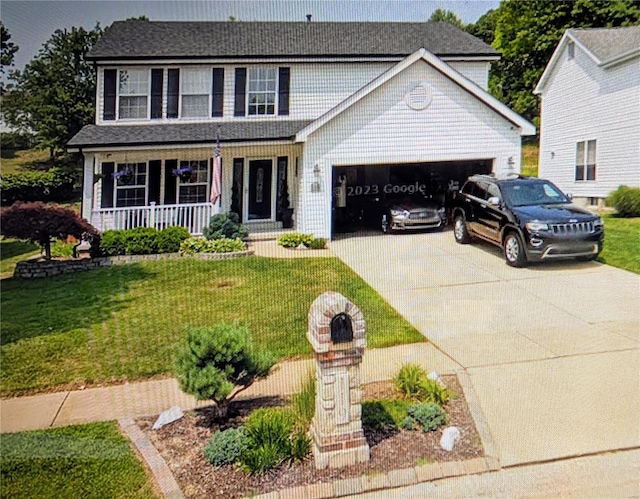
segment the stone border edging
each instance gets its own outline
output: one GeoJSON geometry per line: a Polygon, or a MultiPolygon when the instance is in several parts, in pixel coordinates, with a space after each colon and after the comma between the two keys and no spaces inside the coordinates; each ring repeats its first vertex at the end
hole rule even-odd
{"type": "Polygon", "coordinates": [[[234,259],[255,254],[253,250],[246,250],[237,252],[221,253],[196,253],[192,255],[181,255],[177,253],[152,254],[148,255],[123,255],[104,257],[44,261],[39,259],[24,260],[17,263],[14,272],[14,278],[21,278],[25,279],[51,277],[57,275],[86,271],[96,268],[158,260],[175,260],[185,258],[194,258],[204,260],[219,260],[234,259]]]}
{"type": "Polygon", "coordinates": [[[166,462],[155,447],[133,420],[129,418],[124,418],[117,420],[120,426],[139,452],[152,473],[156,483],[162,495],[167,499],[184,499],[184,496],[166,462]]]}

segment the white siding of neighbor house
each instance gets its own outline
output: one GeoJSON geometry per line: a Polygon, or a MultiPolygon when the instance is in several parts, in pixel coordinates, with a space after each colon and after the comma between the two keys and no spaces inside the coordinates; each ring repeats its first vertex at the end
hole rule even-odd
{"type": "Polygon", "coordinates": [[[598,67],[576,44],[574,59],[568,60],[565,48],[543,89],[541,107],[541,133],[539,167],[539,176],[551,180],[561,188],[579,198],[590,197],[602,198],[621,185],[640,186],[640,62],[638,58],[607,68],[598,67]],[[575,181],[576,142],[596,139],[596,181],[575,181]]]}
{"type": "Polygon", "coordinates": [[[297,222],[297,230],[328,238],[331,234],[331,178],[333,166],[487,159],[492,159],[495,173],[507,173],[509,157],[513,159],[513,171],[520,172],[521,137],[519,128],[508,121],[439,72],[420,60],[369,94],[309,136],[305,145],[302,176],[298,201],[304,207],[297,222]],[[418,84],[427,85],[432,95],[432,101],[426,109],[415,111],[405,103],[405,95],[418,84]]]}
{"type": "MultiPolygon", "coordinates": [[[[209,68],[224,67],[224,85],[223,118],[194,118],[130,120],[122,121],[103,121],[104,97],[103,87],[104,77],[104,67],[98,67],[96,117],[96,124],[103,125],[128,124],[155,124],[164,123],[264,119],[292,119],[297,120],[314,119],[322,115],[393,66],[396,62],[354,62],[350,63],[275,63],[267,65],[273,67],[291,67],[289,116],[268,116],[234,117],[235,81],[235,68],[240,67],[253,67],[257,65],[211,65],[201,66],[209,68]]],[[[484,89],[487,87],[489,63],[474,61],[451,61],[450,65],[484,89]]],[[[167,113],[167,74],[165,70],[163,94],[163,116],[167,113]]],[[[149,69],[160,67],[149,65],[149,69]]],[[[170,66],[184,68],[185,66],[170,66]]]]}

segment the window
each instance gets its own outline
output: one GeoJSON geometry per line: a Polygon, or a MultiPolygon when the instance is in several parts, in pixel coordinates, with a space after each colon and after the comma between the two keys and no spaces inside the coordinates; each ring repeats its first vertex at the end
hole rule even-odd
{"type": "Polygon", "coordinates": [[[119,84],[118,88],[119,96],[119,119],[143,119],[148,118],[147,108],[147,104],[149,92],[149,71],[141,69],[130,69],[119,71],[119,84]]]}
{"type": "Polygon", "coordinates": [[[118,164],[114,176],[116,180],[115,187],[116,207],[146,206],[146,187],[147,167],[146,163],[126,163],[124,164],[118,164]]]}
{"type": "Polygon", "coordinates": [[[250,68],[248,72],[248,104],[247,115],[275,115],[275,107],[277,84],[277,72],[275,68],[250,68]]]}
{"type": "Polygon", "coordinates": [[[574,58],[575,54],[575,43],[571,41],[570,41],[567,46],[567,58],[568,60],[572,60],[574,58]]]}
{"type": "Polygon", "coordinates": [[[211,77],[211,69],[184,69],[182,72],[182,79],[181,92],[182,98],[181,117],[205,117],[209,116],[210,112],[209,98],[212,84],[211,77]]]}
{"type": "Polygon", "coordinates": [[[588,141],[582,141],[577,143],[576,156],[575,179],[577,181],[596,181],[596,140],[590,140],[588,141]]]}
{"type": "Polygon", "coordinates": [[[200,161],[180,161],[179,166],[180,169],[191,168],[191,174],[188,176],[185,175],[178,177],[178,203],[200,203],[207,202],[208,185],[209,175],[208,160],[200,161]]]}

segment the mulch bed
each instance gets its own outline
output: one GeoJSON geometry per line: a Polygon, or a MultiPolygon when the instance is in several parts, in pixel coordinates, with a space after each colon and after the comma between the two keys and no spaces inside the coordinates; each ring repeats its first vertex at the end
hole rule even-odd
{"type": "MultiPolygon", "coordinates": [[[[155,417],[139,418],[137,423],[165,459],[180,487],[186,497],[223,497],[227,499],[252,495],[303,485],[355,477],[366,474],[384,473],[396,469],[434,462],[467,460],[483,456],[484,452],[461,388],[455,375],[443,376],[444,383],[458,394],[457,398],[449,401],[445,408],[449,418],[449,425],[456,425],[460,430],[462,436],[451,453],[440,449],[439,443],[444,427],[434,432],[425,433],[404,431],[383,434],[364,428],[366,437],[372,450],[370,462],[340,469],[316,470],[312,456],[307,462],[282,467],[260,476],[250,476],[231,466],[217,468],[209,464],[204,457],[202,451],[207,441],[215,431],[241,425],[250,412],[260,407],[285,405],[288,400],[275,397],[236,401],[229,408],[229,419],[222,426],[214,417],[214,412],[210,407],[185,413],[185,417],[156,431],[151,430],[155,417]]],[[[363,385],[364,400],[379,398],[393,398],[395,393],[390,381],[363,385]]]]}

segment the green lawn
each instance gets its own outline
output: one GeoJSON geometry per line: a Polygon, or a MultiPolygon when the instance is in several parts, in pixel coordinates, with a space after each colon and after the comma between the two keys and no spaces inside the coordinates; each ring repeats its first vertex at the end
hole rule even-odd
{"type": "Polygon", "coordinates": [[[187,325],[200,326],[224,322],[233,322],[248,326],[255,342],[282,357],[290,358],[311,355],[311,348],[306,338],[308,309],[314,299],[324,291],[334,290],[342,293],[362,309],[367,323],[368,346],[376,347],[423,341],[424,337],[390,307],[378,294],[337,258],[288,259],[249,258],[212,262],[188,258],[172,261],[155,261],[100,269],[84,273],[33,281],[3,280],[1,299],[0,393],[6,395],[40,391],[56,387],[145,378],[171,372],[176,345],[184,339],[187,325]]]}
{"type": "Polygon", "coordinates": [[[38,245],[31,244],[27,242],[6,239],[8,240],[0,240],[0,278],[11,277],[13,273],[16,264],[20,261],[40,253],[40,249],[38,245]]]}
{"type": "Polygon", "coordinates": [[[1,435],[2,450],[0,461],[1,490],[2,497],[13,498],[128,498],[155,498],[152,481],[125,438],[119,432],[116,423],[110,422],[1,435]]]}
{"type": "Polygon", "coordinates": [[[42,169],[49,162],[49,152],[46,150],[30,149],[29,150],[7,151],[3,151],[0,160],[0,172],[3,174],[13,173],[18,171],[22,171],[26,169],[42,169]]]}
{"type": "Polygon", "coordinates": [[[640,218],[620,218],[610,215],[603,217],[605,225],[605,237],[604,248],[598,260],[604,263],[640,274],[640,218]]]}

